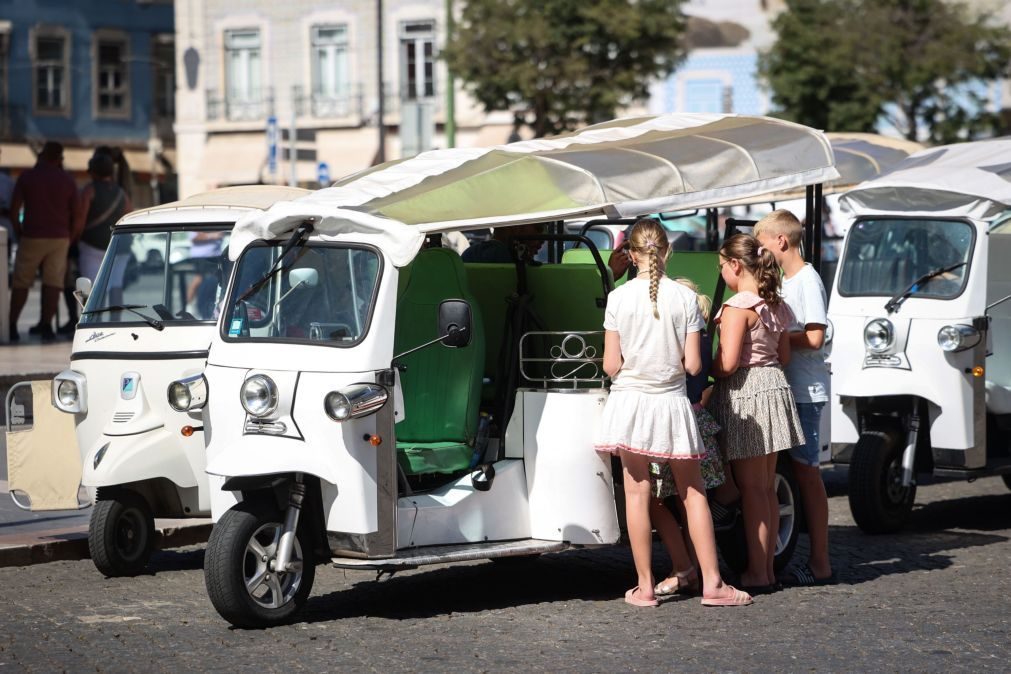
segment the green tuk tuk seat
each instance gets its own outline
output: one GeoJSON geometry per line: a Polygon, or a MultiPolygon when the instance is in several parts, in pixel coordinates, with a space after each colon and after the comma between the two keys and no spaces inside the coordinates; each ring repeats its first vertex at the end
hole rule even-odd
{"type": "Polygon", "coordinates": [[[405,419],[396,424],[397,454],[399,464],[407,475],[455,472],[469,468],[474,450],[485,356],[485,338],[480,310],[469,290],[462,261],[455,251],[442,248],[422,250],[401,276],[405,281],[399,289],[395,333],[395,353],[399,353],[436,339],[439,304],[446,299],[462,299],[470,304],[472,315],[472,334],[469,346],[456,348],[435,344],[398,359],[406,369],[399,373],[404,401],[405,419]]]}

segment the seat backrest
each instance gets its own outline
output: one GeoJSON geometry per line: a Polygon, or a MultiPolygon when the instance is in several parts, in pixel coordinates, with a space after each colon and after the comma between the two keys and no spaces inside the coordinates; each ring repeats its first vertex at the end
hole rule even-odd
{"type": "Polygon", "coordinates": [[[449,249],[433,248],[421,251],[403,275],[407,275],[407,282],[399,291],[395,333],[395,351],[399,353],[437,338],[438,309],[441,302],[447,299],[463,299],[471,305],[473,335],[469,345],[461,348],[451,348],[436,344],[399,359],[407,369],[400,373],[406,419],[396,425],[397,441],[424,442],[454,442],[469,443],[476,436],[485,348],[485,336],[480,307],[469,290],[463,264],[458,254],[449,249]]]}

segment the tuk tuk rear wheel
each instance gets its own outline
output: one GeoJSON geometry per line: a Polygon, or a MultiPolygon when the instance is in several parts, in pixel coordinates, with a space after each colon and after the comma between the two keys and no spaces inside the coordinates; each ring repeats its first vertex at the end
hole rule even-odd
{"type": "Polygon", "coordinates": [[[849,470],[849,480],[848,495],[851,512],[859,528],[868,534],[890,533],[898,531],[904,527],[910,515],[916,494],[916,485],[902,486],[902,456],[904,448],[900,441],[900,433],[894,429],[866,430],[860,437],[854,448],[849,470]]]}
{"type": "Polygon", "coordinates": [[[255,502],[244,501],[227,511],[215,525],[207,544],[204,568],[205,584],[212,603],[221,616],[236,627],[255,628],[275,626],[285,623],[305,605],[312,588],[315,570],[312,549],[301,527],[297,528],[291,560],[296,566],[295,570],[278,572],[273,567],[285,517],[273,507],[255,502]]]}
{"type": "Polygon", "coordinates": [[[150,506],[142,496],[129,490],[119,490],[108,492],[103,490],[101,497],[94,505],[89,524],[88,546],[91,557],[97,569],[107,577],[135,576],[145,569],[152,553],[154,540],[154,523],[150,506]]]}

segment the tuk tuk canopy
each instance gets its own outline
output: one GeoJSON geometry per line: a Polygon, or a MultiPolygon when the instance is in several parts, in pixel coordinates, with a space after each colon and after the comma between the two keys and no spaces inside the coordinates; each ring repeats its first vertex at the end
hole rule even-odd
{"type": "Polygon", "coordinates": [[[645,213],[689,209],[837,179],[831,146],[823,133],[805,126],[769,117],[687,113],[617,119],[569,134],[490,147],[435,150],[363,171],[300,199],[276,204],[267,211],[241,219],[233,232],[232,255],[254,240],[277,238],[311,217],[322,239],[372,241],[386,251],[397,266],[409,263],[428,233],[587,217],[631,217],[645,213]]]}
{"type": "Polygon", "coordinates": [[[839,203],[857,216],[872,214],[920,214],[951,217],[968,217],[980,220],[991,218],[1011,206],[1011,139],[1004,138],[955,144],[927,149],[911,155],[879,178],[862,183],[842,196],[839,203]]]}

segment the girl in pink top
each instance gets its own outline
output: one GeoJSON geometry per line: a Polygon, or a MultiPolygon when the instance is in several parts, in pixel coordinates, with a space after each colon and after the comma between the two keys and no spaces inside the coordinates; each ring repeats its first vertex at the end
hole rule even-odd
{"type": "Polygon", "coordinates": [[[788,331],[793,315],[780,294],[780,274],[774,256],[750,235],[738,234],[727,239],[719,252],[721,274],[728,287],[738,293],[722,306],[715,320],[719,327],[720,342],[713,364],[713,376],[718,377],[711,404],[713,415],[722,428],[721,447],[741,494],[748,553],[748,567],[741,577],[741,586],[763,590],[771,587],[775,580],[773,565],[779,520],[778,502],[774,488],[777,452],[803,444],[803,434],[791,389],[782,370],[790,356],[788,331]]]}

